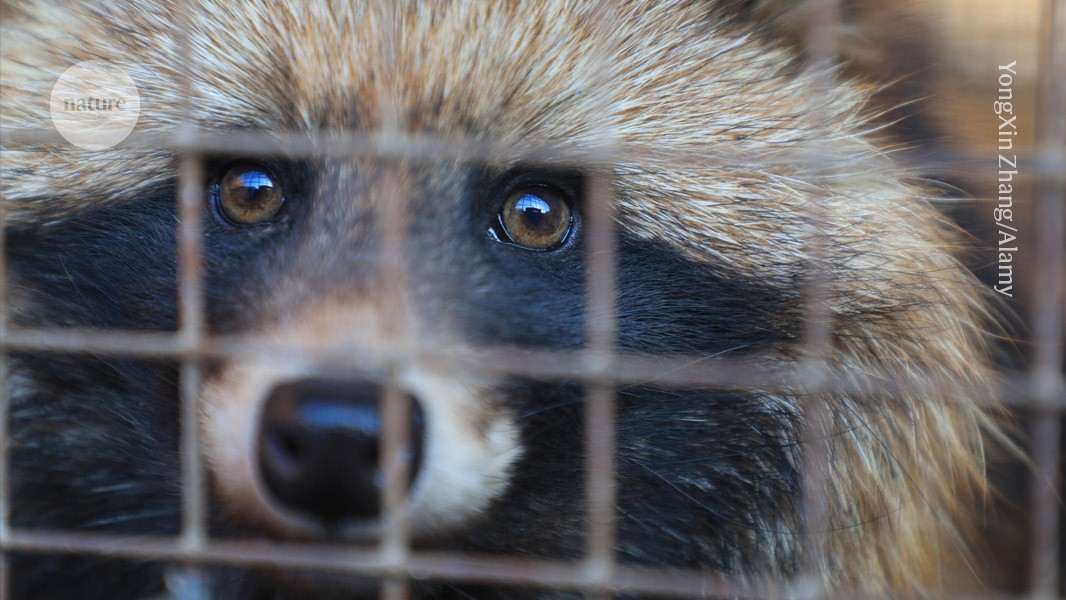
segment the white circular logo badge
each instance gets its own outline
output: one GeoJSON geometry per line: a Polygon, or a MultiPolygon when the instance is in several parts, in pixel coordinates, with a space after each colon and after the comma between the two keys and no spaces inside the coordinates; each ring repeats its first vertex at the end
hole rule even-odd
{"type": "Polygon", "coordinates": [[[124,140],[131,133],[139,118],[140,102],[137,88],[129,74],[122,68],[104,61],[94,60],[77,63],[62,74],[53,88],[50,100],[51,117],[56,128],[65,139],[79,147],[91,150],[100,150],[112,147],[124,140]]]}

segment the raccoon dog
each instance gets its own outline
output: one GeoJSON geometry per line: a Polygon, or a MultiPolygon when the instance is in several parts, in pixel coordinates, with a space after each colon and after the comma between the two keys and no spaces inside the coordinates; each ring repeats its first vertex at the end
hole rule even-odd
{"type": "MultiPolygon", "coordinates": [[[[134,143],[189,123],[230,143],[203,156],[205,316],[210,335],[252,336],[270,343],[343,347],[340,362],[316,354],[252,352],[205,357],[199,401],[213,536],[372,545],[380,533],[379,400],[390,375],[411,402],[409,521],[414,548],[571,560],[585,551],[584,383],[506,375],[469,361],[487,348],[570,352],[587,344],[588,212],[595,181],[607,178],[617,228],[618,350],[788,368],[803,359],[806,286],[818,266],[825,282],[820,306],[831,331],[827,361],[830,378],[958,379],[977,391],[989,381],[979,287],[952,255],[958,237],[867,133],[869,87],[840,78],[828,90],[794,47],[776,40],[760,2],[621,1],[600,6],[583,2],[184,2],[4,4],[3,125],[21,128],[50,128],[46,100],[59,74],[80,60],[105,60],[123,67],[138,85],[142,109],[132,142],[99,152],[64,145],[5,146],[3,164],[10,325],[169,332],[178,328],[178,152],[134,143]],[[319,149],[336,139],[361,139],[382,154],[272,152],[238,143],[247,132],[303,136],[319,149]],[[461,155],[446,141],[417,156],[376,143],[393,138],[535,146],[535,158],[506,152],[461,155]],[[407,205],[400,286],[383,265],[387,210],[401,194],[407,205]],[[606,145],[619,150],[609,161],[584,159],[606,145]],[[398,349],[444,350],[455,362],[398,349]]],[[[622,564],[698,568],[750,577],[787,577],[813,563],[829,588],[931,591],[962,557],[984,483],[981,442],[985,413],[971,396],[872,386],[818,393],[827,410],[824,558],[804,556],[809,529],[800,509],[808,387],[677,387],[651,380],[625,383],[617,392],[617,559],[622,564]]],[[[179,376],[174,359],[11,350],[2,382],[11,398],[12,520],[17,528],[170,535],[180,531],[179,376]]],[[[19,553],[10,558],[15,598],[131,598],[162,594],[165,564],[116,558],[19,553]]],[[[362,578],[285,570],[218,570],[212,578],[218,598],[375,597],[376,586],[362,578]]],[[[413,593],[426,598],[566,598],[569,592],[418,582],[413,593]]]]}

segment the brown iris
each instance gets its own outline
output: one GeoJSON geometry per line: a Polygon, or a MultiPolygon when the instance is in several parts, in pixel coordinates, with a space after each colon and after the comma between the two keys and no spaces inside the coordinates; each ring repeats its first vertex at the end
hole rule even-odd
{"type": "Polygon", "coordinates": [[[547,250],[561,245],[565,240],[571,228],[572,218],[571,208],[561,193],[547,187],[529,186],[515,190],[504,203],[499,216],[500,222],[507,236],[517,245],[534,250],[547,250]]]}
{"type": "Polygon", "coordinates": [[[272,175],[261,167],[254,165],[239,165],[229,169],[219,183],[219,207],[224,216],[233,223],[239,225],[252,225],[270,220],[280,209],[284,201],[282,190],[272,175]]]}

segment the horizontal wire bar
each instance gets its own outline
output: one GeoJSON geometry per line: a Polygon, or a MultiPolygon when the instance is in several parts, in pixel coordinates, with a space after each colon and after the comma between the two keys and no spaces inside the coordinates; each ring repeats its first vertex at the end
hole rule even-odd
{"type": "MultiPolygon", "coordinates": [[[[415,362],[490,374],[520,376],[544,380],[591,381],[633,386],[722,387],[752,388],[769,392],[794,392],[810,383],[810,374],[801,364],[726,356],[675,356],[655,354],[619,353],[612,358],[613,368],[605,370],[603,353],[586,350],[485,347],[460,350],[420,348],[410,349],[399,347],[382,350],[382,361],[394,363],[415,362]]],[[[141,357],[149,359],[258,358],[281,361],[303,358],[328,366],[359,368],[349,346],[316,344],[250,336],[222,336],[204,339],[202,344],[189,346],[184,339],[174,333],[101,330],[65,330],[9,328],[0,332],[0,352],[48,352],[141,357]]],[[[1038,393],[1031,378],[1021,374],[1004,374],[993,389],[969,381],[950,379],[938,373],[885,371],[880,373],[816,374],[826,377],[826,390],[856,395],[915,394],[956,397],[968,402],[1046,407],[1053,410],[1066,410],[1066,396],[1038,393]]]]}
{"type": "MultiPolygon", "coordinates": [[[[597,590],[604,582],[591,575],[581,562],[516,557],[482,556],[443,552],[413,552],[403,566],[384,562],[374,546],[359,548],[289,544],[263,540],[212,540],[196,551],[189,550],[176,538],[92,533],[24,530],[13,529],[0,550],[11,553],[56,554],[89,554],[140,560],[178,561],[187,563],[252,568],[274,567],[335,572],[367,576],[408,577],[417,580],[445,580],[451,582],[493,583],[545,588],[597,590]]],[[[718,572],[662,567],[644,567],[619,564],[607,584],[616,592],[689,597],[741,597],[755,599],[808,598],[809,584],[804,580],[762,579],[718,572]]],[[[875,594],[858,589],[844,589],[820,598],[858,599],[917,598],[921,596],[875,594]]],[[[946,594],[942,600],[1022,600],[1022,595],[988,593],[984,594],[946,594]]]]}
{"type": "MultiPolygon", "coordinates": [[[[451,135],[436,135],[399,132],[386,135],[370,132],[344,132],[194,131],[176,130],[172,132],[134,132],[116,148],[186,152],[208,155],[233,154],[250,157],[285,156],[295,158],[319,158],[363,156],[431,160],[463,160],[502,163],[519,160],[533,162],[604,165],[625,161],[630,162],[669,159],[676,166],[718,166],[736,168],[754,165],[764,168],[768,164],[806,166],[810,159],[801,153],[778,149],[740,154],[729,148],[716,149],[706,141],[679,146],[654,145],[647,143],[589,143],[582,146],[563,146],[556,141],[535,142],[526,140],[506,141],[451,135]]],[[[973,175],[981,173],[998,155],[994,152],[939,151],[914,162],[901,153],[897,162],[906,170],[918,172],[973,175]]],[[[0,128],[4,150],[48,150],[68,145],[53,129],[0,128]]],[[[1017,152],[1018,160],[1028,166],[1027,172],[1017,175],[1022,178],[1038,173],[1053,179],[1066,180],[1066,152],[1017,152]]],[[[856,156],[834,158],[825,154],[819,158],[824,171],[844,170],[856,161],[856,156]]]]}

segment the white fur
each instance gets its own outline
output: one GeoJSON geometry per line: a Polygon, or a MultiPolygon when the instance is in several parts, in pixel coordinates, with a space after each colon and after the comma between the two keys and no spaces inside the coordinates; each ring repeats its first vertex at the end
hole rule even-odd
{"type": "MultiPolygon", "coordinates": [[[[512,416],[502,411],[491,412],[493,384],[469,373],[438,370],[413,361],[397,369],[399,386],[418,400],[426,419],[426,436],[422,467],[410,495],[412,533],[417,537],[446,531],[462,526],[485,510],[491,501],[506,490],[510,469],[522,452],[512,416]]],[[[275,386],[286,381],[324,376],[324,369],[307,359],[273,359],[263,356],[229,365],[205,384],[201,409],[209,469],[228,508],[244,516],[252,515],[271,527],[289,535],[312,535],[321,529],[315,521],[276,502],[266,489],[257,468],[257,438],[263,402],[275,386]]],[[[331,315],[333,336],[353,352],[350,364],[360,367],[342,375],[363,379],[384,371],[381,359],[384,340],[373,314],[362,310],[344,311],[333,308],[316,310],[306,321],[315,323],[310,330],[317,334],[323,313],[331,315]]],[[[378,533],[376,523],[353,523],[344,530],[354,539],[369,539],[378,533]]],[[[306,343],[307,329],[293,329],[277,335],[297,343],[306,343]]],[[[337,377],[337,369],[329,368],[327,376],[337,377]]],[[[380,492],[369,488],[368,494],[380,492]]]]}

